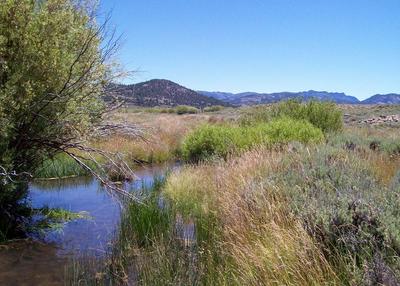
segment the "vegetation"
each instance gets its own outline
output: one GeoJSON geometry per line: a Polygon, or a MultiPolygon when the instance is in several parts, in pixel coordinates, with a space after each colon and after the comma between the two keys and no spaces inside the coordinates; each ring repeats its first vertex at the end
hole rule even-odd
{"type": "Polygon", "coordinates": [[[21,208],[19,204],[26,194],[26,175],[34,172],[44,160],[60,152],[68,152],[71,146],[78,144],[87,134],[93,125],[101,121],[104,104],[99,99],[105,86],[114,75],[113,67],[109,60],[115,46],[111,38],[109,44],[102,48],[101,43],[104,39],[105,26],[96,25],[94,9],[88,1],[54,0],[41,1],[21,0],[5,0],[0,7],[0,164],[0,233],[6,236],[16,236],[23,231],[17,211],[21,208]]]}
{"type": "MultiPolygon", "coordinates": [[[[34,174],[34,178],[45,179],[55,179],[71,177],[76,176],[85,176],[89,175],[88,171],[86,170],[80,165],[72,158],[66,154],[60,153],[55,156],[44,161],[40,167],[36,171],[34,174]]],[[[87,163],[90,164],[90,162],[87,163]]]]}
{"type": "MultiPolygon", "coordinates": [[[[134,281],[140,285],[396,285],[400,280],[399,218],[398,214],[400,185],[399,176],[400,159],[397,147],[400,138],[396,129],[385,127],[379,128],[364,126],[338,128],[324,122],[310,123],[311,119],[295,120],[297,112],[291,113],[285,109],[290,103],[283,103],[284,107],[254,107],[268,115],[268,119],[243,121],[249,115],[244,115],[238,120],[242,124],[210,122],[193,129],[186,136],[182,145],[182,157],[200,162],[193,165],[186,165],[171,174],[151,192],[143,204],[131,204],[124,214],[119,235],[111,256],[113,260],[104,270],[108,279],[128,283],[131,271],[137,274],[134,281]],[[284,115],[277,115],[276,110],[284,110],[284,115]],[[315,125],[325,126],[325,133],[315,125]]],[[[321,110],[306,104],[299,107],[321,110]]]]}
{"type": "Polygon", "coordinates": [[[224,109],[224,106],[218,105],[214,105],[212,106],[206,107],[202,110],[205,112],[215,112],[220,111],[224,109]]]}
{"type": "Polygon", "coordinates": [[[171,81],[163,79],[153,79],[148,81],[130,85],[116,84],[110,85],[107,94],[112,95],[114,94],[124,99],[128,105],[133,106],[150,107],[165,106],[172,107],[180,105],[192,106],[201,109],[207,106],[218,105],[230,106],[227,103],[214,98],[202,95],[202,94],[171,81]]]}
{"type": "Polygon", "coordinates": [[[304,103],[298,100],[293,99],[284,101],[272,106],[264,107],[259,107],[251,110],[242,117],[242,124],[246,125],[253,124],[256,122],[266,122],[275,118],[288,117],[297,120],[305,120],[311,123],[315,126],[321,129],[324,133],[337,132],[342,130],[343,126],[343,115],[339,108],[333,103],[327,102],[311,101],[304,103]]]}
{"type": "Polygon", "coordinates": [[[82,212],[78,213],[71,212],[64,209],[43,207],[42,209],[34,210],[34,214],[39,217],[34,224],[30,226],[30,231],[34,232],[43,233],[45,229],[62,229],[63,224],[69,221],[80,219],[88,219],[90,218],[87,213],[82,212]]]}
{"type": "MultiPolygon", "coordinates": [[[[0,11],[0,242],[42,228],[59,228],[62,223],[89,216],[85,213],[72,213],[64,209],[31,209],[26,205],[29,178],[59,178],[88,174],[98,166],[96,155],[118,153],[122,161],[103,165],[96,178],[105,183],[100,175],[106,174],[116,181],[134,179],[119,171],[139,163],[156,163],[181,159],[188,163],[161,180],[156,180],[152,189],[143,188],[139,201],[120,200],[124,207],[117,235],[105,260],[98,260],[88,268],[76,266],[70,284],[153,285],[400,285],[400,140],[398,116],[389,121],[367,120],[373,116],[383,117],[398,112],[399,107],[369,107],[339,106],[326,102],[289,100],[272,105],[244,108],[239,111],[227,111],[218,100],[208,99],[192,91],[165,80],[156,80],[136,85],[139,97],[131,99],[137,104],[148,106],[158,105],[170,96],[169,108],[157,108],[135,112],[119,112],[104,120],[105,102],[100,99],[116,74],[115,65],[109,60],[117,44],[106,36],[105,25],[97,25],[92,1],[57,0],[3,0],[0,11]],[[133,135],[125,133],[102,134],[94,127],[109,122],[132,123],[138,126],[133,135]],[[154,101],[148,95],[155,92],[160,96],[154,101]],[[81,154],[89,151],[91,161],[81,154]],[[26,222],[34,223],[27,229],[26,222]],[[82,141],[90,142],[83,147],[82,141]]],[[[132,86],[114,86],[121,92],[130,92],[132,86]]]]}
{"type": "Polygon", "coordinates": [[[194,114],[199,112],[200,111],[196,108],[191,106],[181,105],[176,107],[175,106],[175,111],[178,115],[185,114],[194,114]]]}
{"type": "Polygon", "coordinates": [[[189,161],[198,161],[213,157],[227,158],[228,155],[235,154],[255,146],[260,145],[272,146],[278,144],[284,144],[292,141],[296,141],[305,143],[320,142],[324,137],[323,132],[308,122],[302,120],[298,121],[288,118],[280,118],[267,123],[260,123],[253,126],[245,126],[245,127],[226,125],[205,125],[189,134],[182,145],[182,152],[183,158],[189,161]]]}

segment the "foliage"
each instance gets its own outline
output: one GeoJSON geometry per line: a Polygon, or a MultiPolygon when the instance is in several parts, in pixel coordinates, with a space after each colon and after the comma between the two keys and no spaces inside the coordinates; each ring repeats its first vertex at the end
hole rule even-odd
{"type": "Polygon", "coordinates": [[[387,285],[388,281],[397,281],[400,274],[400,236],[398,230],[400,221],[396,210],[400,207],[398,189],[380,184],[375,174],[373,165],[352,151],[324,146],[311,150],[300,149],[298,153],[287,154],[287,159],[282,172],[271,176],[270,180],[283,188],[291,199],[290,204],[295,214],[303,220],[306,229],[318,242],[323,252],[340,275],[342,281],[348,283],[355,280],[358,285],[382,284],[387,285]],[[372,277],[371,270],[378,271],[372,277]],[[380,269],[374,269],[379,264],[380,269]]]}
{"type": "MultiPolygon", "coordinates": [[[[106,47],[100,47],[106,26],[98,26],[94,18],[94,7],[88,1],[58,0],[35,1],[29,0],[4,0],[0,6],[0,120],[1,124],[0,151],[0,165],[9,174],[33,173],[42,161],[56,153],[65,151],[72,144],[86,135],[93,124],[99,121],[104,107],[100,97],[104,87],[113,75],[112,66],[108,61],[112,53],[113,44],[112,39],[106,47]]],[[[1,178],[0,193],[0,220],[6,220],[10,224],[15,224],[15,206],[24,195],[25,191],[15,191],[17,187],[8,179],[1,178]]],[[[14,182],[23,178],[15,176],[14,182]]]]}
{"type": "Polygon", "coordinates": [[[324,137],[321,131],[308,122],[300,120],[296,121],[288,118],[281,118],[267,123],[262,123],[257,125],[251,126],[211,125],[205,125],[195,130],[187,136],[182,145],[182,152],[183,158],[189,161],[200,161],[214,156],[225,158],[230,154],[234,154],[258,145],[267,145],[284,144],[293,141],[297,141],[305,143],[320,142],[324,137]]]}
{"type": "Polygon", "coordinates": [[[169,231],[171,230],[171,214],[166,210],[159,207],[159,197],[152,190],[150,195],[140,204],[130,204],[124,215],[121,228],[122,231],[129,230],[130,233],[123,233],[123,238],[132,240],[140,246],[148,246],[165,236],[167,236],[169,231]]]}
{"type": "Polygon", "coordinates": [[[206,107],[202,110],[205,112],[215,112],[220,111],[224,109],[224,107],[219,105],[214,105],[212,106],[206,107]]]}
{"type": "Polygon", "coordinates": [[[328,102],[314,101],[310,101],[306,103],[302,103],[297,100],[289,100],[280,103],[272,107],[272,117],[280,117],[284,116],[296,119],[302,120],[306,120],[322,130],[325,133],[342,131],[343,126],[342,112],[338,108],[336,104],[328,102]]]}
{"type": "MultiPolygon", "coordinates": [[[[88,172],[81,166],[72,158],[65,154],[61,153],[52,158],[46,159],[40,167],[36,170],[34,174],[33,174],[35,178],[46,179],[61,178],[65,177],[78,176],[83,176],[88,175],[88,172]]],[[[87,163],[90,164],[90,162],[87,163]]]]}
{"type": "Polygon", "coordinates": [[[179,115],[186,114],[194,114],[199,112],[199,110],[195,107],[183,105],[180,105],[174,108],[175,112],[179,115]]]}
{"type": "Polygon", "coordinates": [[[304,120],[308,121],[320,129],[325,133],[336,132],[343,130],[343,124],[342,113],[335,103],[316,101],[311,101],[304,103],[296,99],[292,99],[269,106],[259,106],[246,111],[242,116],[240,120],[242,125],[253,125],[262,122],[268,122],[276,118],[287,117],[297,120],[304,120]]]}

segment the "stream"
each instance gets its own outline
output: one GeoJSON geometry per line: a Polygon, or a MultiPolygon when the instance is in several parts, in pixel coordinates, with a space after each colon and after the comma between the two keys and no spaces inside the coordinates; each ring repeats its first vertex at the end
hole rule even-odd
{"type": "MultiPolygon", "coordinates": [[[[39,233],[35,232],[29,235],[28,239],[14,241],[4,245],[0,245],[0,285],[41,285],[45,286],[52,285],[64,285],[64,278],[67,266],[75,259],[83,256],[88,257],[100,258],[105,255],[110,247],[119,224],[121,209],[117,199],[103,189],[98,181],[89,177],[79,177],[60,180],[38,181],[30,185],[28,199],[34,208],[48,207],[53,208],[60,208],[70,211],[84,214],[85,218],[76,219],[65,223],[63,227],[52,229],[39,233]]],[[[171,166],[156,166],[134,170],[138,179],[126,186],[132,192],[141,190],[143,186],[151,186],[156,178],[162,177],[171,166]]]]}

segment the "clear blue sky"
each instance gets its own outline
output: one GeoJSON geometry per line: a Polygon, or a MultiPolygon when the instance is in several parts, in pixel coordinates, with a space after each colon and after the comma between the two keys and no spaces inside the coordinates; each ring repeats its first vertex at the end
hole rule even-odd
{"type": "Polygon", "coordinates": [[[137,82],[155,78],[169,79],[195,90],[238,92],[247,91],[265,92],[315,90],[322,90],[344,92],[362,99],[377,93],[400,92],[400,0],[179,0],[101,0],[102,11],[113,10],[113,23],[119,32],[124,34],[124,43],[118,58],[128,70],[140,70],[131,81],[137,82]]]}

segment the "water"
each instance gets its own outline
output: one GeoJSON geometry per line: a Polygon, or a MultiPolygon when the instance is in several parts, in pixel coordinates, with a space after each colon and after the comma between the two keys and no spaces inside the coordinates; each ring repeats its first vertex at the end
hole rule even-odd
{"type": "MultiPolygon", "coordinates": [[[[100,257],[105,254],[118,226],[121,210],[119,202],[102,188],[98,181],[92,178],[73,178],[61,180],[36,182],[30,186],[29,198],[33,207],[38,208],[46,206],[53,208],[60,208],[74,212],[84,212],[89,218],[75,220],[65,223],[62,229],[57,229],[45,232],[39,235],[37,233],[31,234],[29,240],[16,241],[0,247],[0,285],[64,285],[64,277],[66,266],[70,260],[80,256],[100,257]]],[[[135,172],[138,179],[128,186],[129,189],[137,190],[143,186],[150,186],[156,178],[161,176],[165,173],[166,167],[141,168],[135,172]]]]}

